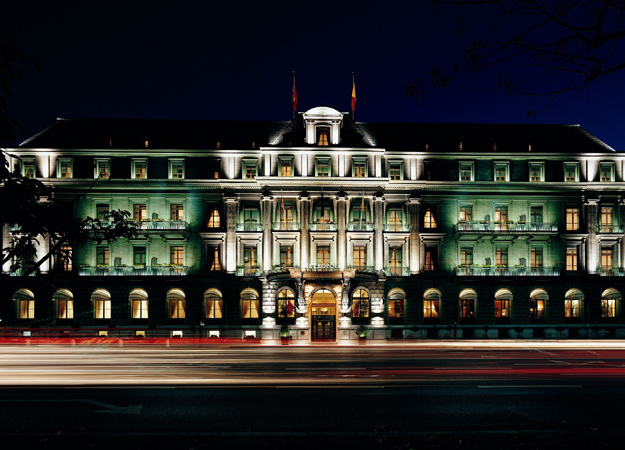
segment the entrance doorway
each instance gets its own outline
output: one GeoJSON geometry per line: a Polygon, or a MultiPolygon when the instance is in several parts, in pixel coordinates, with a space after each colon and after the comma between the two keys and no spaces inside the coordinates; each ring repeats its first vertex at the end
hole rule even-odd
{"type": "Polygon", "coordinates": [[[333,293],[327,289],[321,289],[314,293],[311,303],[311,338],[316,341],[325,340],[336,340],[336,300],[333,293]]]}

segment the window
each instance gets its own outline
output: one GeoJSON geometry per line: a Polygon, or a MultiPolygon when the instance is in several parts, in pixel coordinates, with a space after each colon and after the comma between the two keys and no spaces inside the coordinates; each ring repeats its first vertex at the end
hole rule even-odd
{"type": "Polygon", "coordinates": [[[613,233],[613,210],[612,206],[601,206],[600,217],[600,232],[609,233],[613,233]]]}
{"type": "Polygon", "coordinates": [[[473,249],[464,247],[460,249],[460,265],[463,266],[469,266],[473,264],[473,249]]]}
{"type": "Polygon", "coordinates": [[[109,247],[104,247],[100,246],[96,248],[96,257],[97,265],[100,266],[109,266],[109,247]]]}
{"type": "Polygon", "coordinates": [[[170,220],[175,221],[183,221],[184,219],[184,209],[183,204],[170,204],[170,220]]]}
{"type": "Polygon", "coordinates": [[[73,159],[59,159],[57,163],[57,167],[59,178],[73,178],[73,159]]]}
{"type": "Polygon", "coordinates": [[[218,179],[220,178],[221,166],[221,160],[217,159],[213,159],[215,160],[208,160],[207,163],[207,178],[212,179],[218,179]]]}
{"type": "Polygon", "coordinates": [[[577,299],[565,299],[565,318],[577,318],[581,317],[581,300],[577,299]]]}
{"type": "Polygon", "coordinates": [[[475,305],[477,297],[477,293],[472,289],[463,289],[459,296],[459,318],[464,319],[473,319],[475,316],[475,305]]]}
{"type": "Polygon", "coordinates": [[[425,261],[424,270],[427,271],[434,271],[436,270],[437,258],[437,249],[433,248],[426,248],[425,253],[425,261]]]}
{"type": "Polygon", "coordinates": [[[180,246],[176,245],[170,247],[170,264],[174,265],[175,266],[184,266],[184,246],[180,246]]]}
{"type": "Polygon", "coordinates": [[[142,246],[137,246],[133,247],[133,262],[134,266],[145,266],[146,262],[146,256],[147,252],[146,247],[142,246]]]}
{"type": "Polygon", "coordinates": [[[579,230],[579,208],[566,208],[565,214],[566,216],[566,231],[574,231],[579,230]]]}
{"type": "Polygon", "coordinates": [[[470,205],[462,205],[464,206],[460,206],[459,216],[459,220],[469,222],[473,219],[472,214],[472,206],[470,205]]]}
{"type": "Polygon", "coordinates": [[[601,163],[600,166],[600,181],[603,182],[611,182],[615,181],[614,176],[614,163],[601,163]]]}
{"type": "Polygon", "coordinates": [[[616,300],[614,299],[602,299],[601,302],[601,312],[602,310],[601,317],[604,318],[615,318],[616,316],[616,300]]]}
{"type": "Polygon", "coordinates": [[[278,293],[278,318],[295,318],[295,299],[293,291],[289,289],[284,289],[278,293]]]}
{"type": "Polygon", "coordinates": [[[212,207],[210,210],[207,225],[208,228],[220,228],[221,224],[220,223],[220,215],[219,208],[217,207],[212,207]]]}
{"type": "Polygon", "coordinates": [[[206,319],[222,319],[223,301],[221,293],[216,289],[210,289],[205,292],[204,296],[205,300],[206,319]]]}
{"type": "Polygon", "coordinates": [[[403,162],[389,162],[389,178],[392,180],[403,180],[403,162]]]}
{"type": "Polygon", "coordinates": [[[184,179],[185,164],[184,160],[169,160],[170,175],[170,179],[184,179]]]}
{"type": "Polygon", "coordinates": [[[316,262],[318,265],[321,264],[330,264],[330,246],[328,245],[317,245],[316,258],[316,262]]]}
{"type": "Polygon", "coordinates": [[[62,271],[71,272],[72,270],[72,247],[68,245],[64,245],[60,247],[59,260],[60,266],[62,271]]]}
{"type": "Polygon", "coordinates": [[[354,318],[369,318],[369,294],[366,290],[362,289],[356,289],[353,295],[352,310],[352,314],[354,318]]]}
{"type": "Polygon", "coordinates": [[[147,205],[145,204],[134,204],[133,207],[133,219],[137,221],[145,221],[147,218],[147,205]]]}
{"type": "Polygon", "coordinates": [[[544,163],[530,163],[529,167],[530,181],[531,182],[540,182],[544,181],[544,163]]]}
{"type": "Polygon", "coordinates": [[[18,299],[19,317],[21,319],[35,319],[35,301],[30,299],[18,299]]]}
{"type": "Polygon", "coordinates": [[[363,158],[353,158],[352,173],[352,177],[367,177],[368,168],[367,165],[367,159],[363,158]]]}
{"type": "Polygon", "coordinates": [[[506,206],[496,206],[495,209],[494,222],[497,223],[505,224],[508,220],[508,207],[506,206]]]}
{"type": "Polygon", "coordinates": [[[103,299],[93,299],[94,317],[96,319],[111,319],[111,300],[103,299]]]}
{"type": "Polygon", "coordinates": [[[366,245],[353,245],[353,265],[354,269],[360,270],[364,270],[366,267],[366,245]]]}
{"type": "Polygon", "coordinates": [[[294,208],[291,204],[286,205],[282,202],[281,210],[280,215],[280,222],[284,225],[283,229],[288,230],[293,229],[293,225],[295,221],[294,218],[294,208]]]}
{"type": "Polygon", "coordinates": [[[96,204],[96,218],[99,220],[108,220],[109,216],[110,208],[108,204],[96,204]]]}
{"type": "Polygon", "coordinates": [[[132,159],[132,178],[137,179],[147,179],[147,159],[132,159]]]}
{"type": "Polygon", "coordinates": [[[474,176],[473,178],[474,170],[474,166],[473,162],[459,162],[459,180],[463,182],[469,182],[474,181],[474,176]]]}
{"type": "Polygon", "coordinates": [[[391,319],[400,319],[404,317],[404,310],[405,294],[399,289],[394,289],[389,293],[388,304],[388,317],[391,319]]]}
{"type": "Polygon", "coordinates": [[[244,264],[246,268],[253,269],[257,267],[257,246],[250,246],[246,245],[244,248],[244,264]]]}
{"type": "Polygon", "coordinates": [[[496,263],[496,267],[503,268],[507,268],[508,266],[508,248],[506,247],[497,247],[496,250],[495,259],[496,263]]]}
{"type": "Polygon", "coordinates": [[[438,318],[440,310],[440,300],[436,300],[424,299],[424,318],[438,318]]]}
{"type": "Polygon", "coordinates": [[[395,275],[400,276],[402,275],[402,246],[391,246],[389,249],[389,270],[391,275],[395,275]]]}
{"type": "Polygon", "coordinates": [[[280,264],[282,268],[286,268],[293,267],[293,245],[280,245],[280,264]]]}
{"type": "Polygon", "coordinates": [[[280,159],[280,176],[283,177],[289,177],[293,176],[293,160],[291,159],[280,159]]]}
{"type": "Polygon", "coordinates": [[[257,319],[259,315],[259,306],[258,295],[254,290],[250,289],[245,289],[241,294],[242,319],[257,319]]]}
{"type": "Polygon", "coordinates": [[[403,213],[401,209],[389,209],[387,215],[388,227],[388,231],[403,231],[403,216],[402,218],[403,213]]]}
{"type": "Polygon", "coordinates": [[[243,221],[244,219],[243,227],[244,231],[256,231],[261,228],[259,228],[259,212],[257,208],[253,207],[244,207],[243,214],[243,221]]]}
{"type": "Polygon", "coordinates": [[[169,319],[185,319],[185,300],[179,299],[169,299],[169,319]]]}
{"type": "Polygon", "coordinates": [[[132,319],[148,319],[148,300],[138,299],[131,300],[132,315],[132,319]]]}
{"type": "Polygon", "coordinates": [[[21,164],[22,168],[22,176],[26,178],[32,179],[36,177],[36,171],[35,160],[33,159],[23,159],[21,164]]]}
{"type": "Polygon", "coordinates": [[[315,164],[316,168],[315,169],[315,173],[317,177],[331,177],[330,158],[317,158],[315,164]]]}
{"type": "Polygon", "coordinates": [[[96,162],[96,178],[105,179],[109,179],[110,177],[110,160],[108,159],[97,159],[96,162]]]}
{"type": "Polygon", "coordinates": [[[499,182],[505,182],[509,181],[509,164],[507,163],[495,163],[494,168],[494,181],[499,182]]]}
{"type": "Polygon", "coordinates": [[[534,268],[538,269],[543,268],[543,248],[541,247],[531,247],[531,268],[534,268]]]}
{"type": "Polygon", "coordinates": [[[432,229],[437,228],[437,224],[432,208],[427,207],[425,211],[424,220],[424,228],[427,228],[432,229]]]}
{"type": "Polygon", "coordinates": [[[613,249],[610,245],[610,247],[602,247],[601,250],[601,266],[603,270],[611,270],[613,267],[613,249]]]}
{"type": "Polygon", "coordinates": [[[508,299],[495,299],[495,317],[498,318],[506,317],[510,317],[510,305],[511,301],[508,299]]]}
{"type": "Polygon", "coordinates": [[[569,271],[577,271],[578,269],[578,256],[577,247],[570,247],[566,249],[566,270],[569,271]]]}
{"type": "Polygon", "coordinates": [[[255,159],[244,159],[243,162],[243,178],[246,179],[255,179],[257,175],[257,160],[255,159]]]}
{"type": "Polygon", "coordinates": [[[540,319],[545,317],[545,300],[543,299],[534,298],[530,300],[530,319],[540,319]]]}
{"type": "Polygon", "coordinates": [[[219,245],[210,245],[208,248],[208,263],[209,271],[221,271],[222,267],[220,261],[220,249],[219,245]]]}
{"type": "Polygon", "coordinates": [[[565,163],[564,166],[564,181],[567,182],[578,182],[579,180],[579,164],[577,163],[565,163]]]}
{"type": "Polygon", "coordinates": [[[322,146],[328,146],[329,144],[329,140],[330,130],[327,128],[317,128],[317,145],[322,146]]]}
{"type": "Polygon", "coordinates": [[[531,206],[530,209],[530,223],[533,224],[539,224],[543,223],[543,207],[541,206],[531,206]]]}

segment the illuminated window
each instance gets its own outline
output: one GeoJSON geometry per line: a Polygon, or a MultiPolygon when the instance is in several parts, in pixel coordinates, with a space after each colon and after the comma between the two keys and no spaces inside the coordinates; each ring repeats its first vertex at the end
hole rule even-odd
{"type": "Polygon", "coordinates": [[[210,245],[207,250],[208,254],[208,263],[209,271],[221,271],[222,267],[220,261],[220,249],[219,245],[210,245]]]}
{"type": "Polygon", "coordinates": [[[565,307],[565,318],[577,318],[581,317],[581,300],[575,299],[566,299],[564,307],[565,307]]]}
{"type": "Polygon", "coordinates": [[[186,303],[185,299],[184,294],[181,290],[177,289],[173,289],[168,293],[167,297],[167,301],[169,305],[169,319],[185,319],[185,311],[186,303]]]}
{"type": "Polygon", "coordinates": [[[579,208],[566,208],[566,231],[574,231],[579,230],[579,208]]]}
{"type": "Polygon", "coordinates": [[[352,301],[352,316],[355,318],[365,318],[369,317],[369,294],[366,290],[362,289],[356,289],[353,294],[352,301]]]}
{"type": "Polygon", "coordinates": [[[508,207],[506,206],[496,206],[495,209],[494,221],[497,223],[505,224],[508,220],[508,207]]]}
{"type": "Polygon", "coordinates": [[[243,175],[244,179],[255,179],[257,175],[257,160],[255,159],[244,159],[243,162],[243,175]]]}
{"type": "Polygon", "coordinates": [[[601,250],[601,265],[602,269],[607,270],[612,269],[613,267],[613,249],[610,245],[610,247],[602,247],[601,250]]]}
{"type": "Polygon", "coordinates": [[[175,266],[184,266],[184,246],[181,246],[175,245],[170,247],[170,264],[171,264],[175,266]]]}
{"type": "Polygon", "coordinates": [[[284,229],[293,229],[293,223],[295,222],[294,217],[294,209],[292,205],[288,204],[281,207],[280,216],[280,222],[285,226],[284,229]]]}
{"type": "Polygon", "coordinates": [[[541,206],[531,206],[530,209],[530,223],[533,224],[539,224],[543,222],[543,207],[541,206]]]}
{"type": "Polygon", "coordinates": [[[260,230],[259,225],[259,212],[257,208],[251,207],[244,207],[243,214],[243,227],[244,231],[256,231],[260,230]]]}
{"type": "Polygon", "coordinates": [[[283,177],[291,177],[293,174],[293,163],[292,159],[281,159],[280,162],[280,176],[283,177]]]}
{"type": "Polygon", "coordinates": [[[322,146],[328,146],[329,144],[329,138],[330,132],[328,128],[317,128],[317,145],[322,146]]]}
{"type": "Polygon", "coordinates": [[[471,319],[475,317],[475,306],[477,295],[475,291],[471,289],[465,289],[460,292],[459,298],[459,318],[464,319],[471,319]]]}
{"type": "Polygon", "coordinates": [[[565,182],[578,182],[579,180],[579,164],[577,163],[565,163],[564,168],[565,182]]]}
{"type": "Polygon", "coordinates": [[[543,266],[543,248],[541,247],[531,247],[531,253],[530,251],[531,261],[531,268],[542,268],[543,266]]]}
{"type": "Polygon", "coordinates": [[[354,269],[359,270],[364,270],[366,267],[366,245],[353,245],[353,265],[354,269]]]}
{"type": "Polygon", "coordinates": [[[21,164],[22,170],[22,176],[26,178],[32,179],[35,178],[36,174],[36,170],[35,161],[34,159],[23,159],[21,164]]]}
{"type": "Polygon", "coordinates": [[[389,165],[389,178],[392,180],[402,180],[403,178],[403,162],[390,162],[389,165]]]}
{"type": "Polygon", "coordinates": [[[19,301],[18,299],[19,317],[21,319],[35,319],[35,300],[20,299],[19,301]]]}
{"type": "Polygon", "coordinates": [[[470,205],[462,205],[464,206],[460,206],[459,216],[459,220],[462,221],[470,221],[473,219],[472,214],[472,206],[470,205]]]}
{"type": "Polygon", "coordinates": [[[424,228],[427,228],[432,229],[437,228],[437,223],[433,212],[431,208],[426,208],[425,214],[424,217],[424,228]]]}
{"type": "Polygon", "coordinates": [[[423,308],[424,318],[438,318],[440,314],[440,299],[424,299],[423,304],[423,308]]]}
{"type": "Polygon", "coordinates": [[[183,204],[170,204],[170,220],[175,221],[183,221],[184,219],[184,208],[183,204]]]}
{"type": "Polygon", "coordinates": [[[293,292],[289,289],[282,289],[278,294],[278,318],[295,318],[295,297],[293,292]]]}
{"type": "Polygon", "coordinates": [[[216,289],[210,289],[205,292],[204,296],[205,300],[206,319],[222,319],[223,304],[223,300],[220,292],[216,289]]]}
{"type": "Polygon", "coordinates": [[[316,262],[318,265],[321,264],[330,264],[330,246],[328,245],[317,245],[316,258],[316,262]]]}
{"type": "Polygon", "coordinates": [[[544,163],[530,163],[529,167],[530,177],[530,182],[540,182],[544,181],[544,163]]]}
{"type": "Polygon", "coordinates": [[[473,264],[473,249],[471,248],[461,248],[460,251],[460,265],[463,266],[469,266],[473,264]]]}
{"type": "Polygon", "coordinates": [[[244,264],[246,268],[251,269],[255,269],[257,266],[257,246],[248,246],[247,244],[244,248],[244,264]]]}
{"type": "Polygon", "coordinates": [[[111,319],[111,300],[103,299],[93,299],[94,317],[96,319],[111,319]]]}
{"type": "Polygon", "coordinates": [[[316,167],[315,169],[315,173],[317,177],[330,177],[331,175],[330,158],[316,158],[315,163],[316,167]]]}
{"type": "Polygon", "coordinates": [[[459,162],[459,180],[463,182],[467,182],[474,181],[474,162],[459,162]]]}
{"type": "Polygon", "coordinates": [[[100,266],[108,266],[109,264],[109,247],[98,246],[96,249],[96,257],[97,265],[100,266]]]}
{"type": "Polygon", "coordinates": [[[145,221],[147,218],[147,205],[145,204],[133,204],[133,219],[137,221],[145,221]]]}
{"type": "Polygon", "coordinates": [[[614,167],[615,167],[614,163],[601,163],[600,166],[600,181],[603,182],[611,182],[615,181],[614,176],[614,167]]]}
{"type": "Polygon", "coordinates": [[[601,318],[614,318],[617,316],[616,313],[617,304],[615,299],[601,299],[601,318]]]}
{"type": "Polygon", "coordinates": [[[613,210],[612,206],[602,206],[600,213],[600,232],[609,233],[613,233],[613,210]]]}
{"type": "Polygon", "coordinates": [[[259,305],[258,296],[254,290],[250,289],[245,289],[241,294],[241,301],[242,319],[257,319],[259,316],[259,305]]]}
{"type": "Polygon", "coordinates": [[[495,299],[495,317],[497,318],[506,317],[510,317],[510,305],[511,301],[508,299],[495,299]]]}
{"type": "Polygon", "coordinates": [[[145,266],[146,262],[146,256],[147,252],[146,247],[142,246],[137,246],[133,247],[133,264],[136,266],[145,266]]]}
{"type": "Polygon", "coordinates": [[[495,258],[497,267],[501,267],[505,268],[508,267],[508,248],[506,247],[497,247],[496,250],[495,258]]]}
{"type": "Polygon", "coordinates": [[[57,159],[57,169],[59,174],[59,178],[73,178],[73,159],[57,159]]]}
{"type": "Polygon", "coordinates": [[[169,160],[170,172],[170,179],[184,179],[185,163],[183,160],[169,160]]]}
{"type": "Polygon", "coordinates": [[[102,179],[109,179],[110,177],[110,160],[108,159],[97,159],[96,162],[96,177],[102,179]]]}
{"type": "Polygon", "coordinates": [[[210,209],[207,225],[208,228],[218,228],[221,226],[220,221],[220,215],[219,208],[215,207],[211,208],[213,209],[210,209]]]}
{"type": "Polygon", "coordinates": [[[530,299],[530,318],[535,319],[545,318],[545,299],[539,299],[533,298],[535,299],[530,299]]]}
{"type": "Polygon", "coordinates": [[[402,276],[402,246],[390,246],[389,249],[389,271],[391,275],[402,276]]]}
{"type": "Polygon", "coordinates": [[[570,247],[566,249],[566,270],[569,271],[577,271],[578,269],[578,256],[577,247],[570,247]]]}
{"type": "Polygon", "coordinates": [[[404,312],[405,294],[399,289],[394,289],[389,293],[388,304],[388,318],[395,319],[404,318],[404,312]]]}
{"type": "Polygon", "coordinates": [[[96,218],[99,220],[108,220],[109,218],[110,208],[108,204],[96,204],[96,218]]]}
{"type": "Polygon", "coordinates": [[[367,177],[368,168],[367,165],[367,159],[363,158],[353,158],[352,171],[352,177],[367,177]]]}
{"type": "Polygon", "coordinates": [[[280,264],[282,268],[286,268],[293,267],[293,245],[280,245],[280,264]]]}
{"type": "Polygon", "coordinates": [[[436,269],[437,257],[437,253],[436,249],[432,248],[426,248],[425,253],[425,261],[424,270],[427,271],[435,271],[436,269]]]}
{"type": "Polygon", "coordinates": [[[387,213],[388,231],[403,231],[403,211],[400,209],[389,209],[387,213]]]}
{"type": "Polygon", "coordinates": [[[504,182],[509,181],[508,175],[508,171],[509,165],[507,164],[502,164],[498,163],[494,165],[495,182],[504,182]]]}
{"type": "Polygon", "coordinates": [[[148,300],[133,299],[131,302],[132,314],[132,319],[148,319],[148,300]]]}
{"type": "Polygon", "coordinates": [[[147,159],[132,159],[132,177],[135,179],[147,179],[147,159]]]}
{"type": "Polygon", "coordinates": [[[72,271],[72,247],[68,245],[64,245],[60,247],[59,260],[60,266],[62,271],[68,271],[66,272],[72,271]]]}

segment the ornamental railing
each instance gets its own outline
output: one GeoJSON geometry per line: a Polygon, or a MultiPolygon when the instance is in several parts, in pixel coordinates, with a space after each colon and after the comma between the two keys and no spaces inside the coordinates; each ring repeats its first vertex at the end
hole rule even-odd
{"type": "Polygon", "coordinates": [[[263,231],[263,225],[259,223],[251,222],[240,222],[236,224],[236,231],[243,231],[256,232],[263,231]]]}
{"type": "Polygon", "coordinates": [[[359,272],[372,273],[376,273],[374,266],[364,265],[349,265],[345,268],[352,270],[358,271],[359,272]]]}
{"type": "Polygon", "coordinates": [[[394,224],[385,224],[384,227],[384,231],[387,232],[406,232],[410,230],[409,225],[410,224],[404,223],[398,223],[394,224]]]}
{"type": "Polygon", "coordinates": [[[309,224],[309,231],[337,231],[337,224],[333,222],[314,222],[309,224]]]}
{"type": "Polygon", "coordinates": [[[478,267],[464,267],[460,266],[455,269],[456,276],[560,276],[560,271],[558,267],[478,267]]]}
{"type": "Polygon", "coordinates": [[[276,231],[299,231],[300,229],[300,224],[297,222],[288,222],[283,221],[279,222],[274,222],[273,225],[273,230],[276,231]]]}
{"type": "Polygon", "coordinates": [[[460,232],[514,232],[558,232],[558,225],[554,223],[535,223],[513,222],[494,222],[472,221],[470,222],[460,222],[455,225],[455,231],[460,232]]]}
{"type": "Polygon", "coordinates": [[[374,225],[373,223],[363,222],[362,223],[358,222],[351,222],[353,223],[348,223],[347,230],[348,231],[373,231],[374,229],[374,225]]]}
{"type": "Polygon", "coordinates": [[[619,225],[598,225],[597,233],[602,233],[619,233],[617,234],[623,233],[623,227],[619,225]]]}
{"type": "Polygon", "coordinates": [[[409,276],[410,274],[410,269],[407,267],[405,267],[385,266],[384,269],[384,273],[388,276],[409,276]]]}
{"type": "Polygon", "coordinates": [[[182,276],[187,275],[188,267],[186,266],[97,266],[93,267],[80,267],[78,272],[80,276],[182,276]]]}
{"type": "Polygon", "coordinates": [[[601,276],[625,276],[625,272],[623,268],[615,267],[610,268],[608,267],[603,268],[605,267],[598,266],[597,269],[597,273],[601,276]]]}
{"type": "MultiPolygon", "coordinates": [[[[145,220],[143,221],[129,220],[128,223],[135,226],[139,230],[158,230],[156,231],[165,230],[187,230],[189,225],[186,221],[176,220],[145,220]]],[[[111,226],[111,222],[106,220],[100,220],[99,224],[91,223],[85,224],[85,229],[103,228],[107,228],[111,226]]]]}
{"type": "Polygon", "coordinates": [[[239,276],[259,276],[263,273],[262,272],[261,268],[258,266],[238,266],[236,270],[236,275],[239,276]]]}

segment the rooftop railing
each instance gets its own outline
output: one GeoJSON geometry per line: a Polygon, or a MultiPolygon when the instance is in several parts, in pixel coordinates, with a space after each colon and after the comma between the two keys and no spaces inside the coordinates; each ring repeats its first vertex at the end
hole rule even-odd
{"type": "Polygon", "coordinates": [[[497,222],[475,221],[468,222],[460,222],[455,225],[455,231],[462,232],[546,232],[558,232],[558,225],[554,223],[537,223],[515,222],[497,222]]]}
{"type": "Polygon", "coordinates": [[[187,275],[188,266],[97,266],[93,267],[79,267],[79,276],[182,276],[187,275]]]}
{"type": "Polygon", "coordinates": [[[464,267],[460,266],[455,269],[456,276],[560,276],[560,271],[558,267],[464,267]]]}

